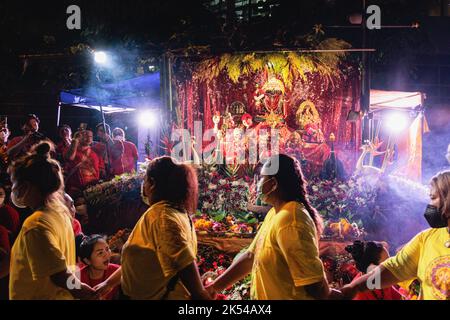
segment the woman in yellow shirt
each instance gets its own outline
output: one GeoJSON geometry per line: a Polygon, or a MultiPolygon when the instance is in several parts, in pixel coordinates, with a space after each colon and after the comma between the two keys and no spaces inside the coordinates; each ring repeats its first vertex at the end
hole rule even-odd
{"type": "Polygon", "coordinates": [[[430,300],[450,300],[450,171],[443,171],[431,179],[430,204],[426,208],[425,217],[432,228],[418,234],[393,257],[387,260],[373,271],[342,288],[342,292],[345,297],[351,298],[358,293],[374,289],[386,288],[398,283],[418,279],[422,285],[419,299],[430,300]]]}
{"type": "Polygon", "coordinates": [[[196,263],[197,245],[195,230],[190,220],[189,214],[195,213],[197,207],[198,189],[198,184],[196,172],[191,166],[177,163],[171,157],[162,157],[152,160],[147,169],[142,190],[143,201],[150,206],[137,223],[122,251],[122,266],[121,271],[116,271],[106,283],[95,288],[103,295],[119,277],[121,272],[121,284],[124,294],[132,299],[146,300],[150,299],[154,300],[171,299],[181,300],[188,299],[210,299],[209,295],[203,286],[196,263]]]}
{"type": "Polygon", "coordinates": [[[47,141],[36,146],[35,152],[14,162],[10,169],[11,179],[13,184],[11,198],[16,207],[28,207],[33,209],[34,213],[26,219],[12,249],[11,255],[9,291],[11,300],[63,300],[77,298],[84,299],[96,297],[93,289],[79,281],[78,277],[74,274],[75,262],[75,248],[74,237],[70,215],[62,201],[63,180],[59,163],[51,159],[49,154],[51,146],[47,141]]]}
{"type": "Polygon", "coordinates": [[[224,274],[219,277],[207,288],[212,294],[220,292],[247,275],[251,272],[251,298],[261,300],[319,299],[328,299],[333,293],[326,279],[322,263],[319,258],[318,239],[322,229],[322,220],[316,211],[310,204],[307,197],[304,180],[299,162],[295,159],[286,155],[271,156],[261,169],[262,177],[259,182],[258,189],[261,194],[262,201],[272,206],[254,240],[248,250],[237,259],[224,274]]]}

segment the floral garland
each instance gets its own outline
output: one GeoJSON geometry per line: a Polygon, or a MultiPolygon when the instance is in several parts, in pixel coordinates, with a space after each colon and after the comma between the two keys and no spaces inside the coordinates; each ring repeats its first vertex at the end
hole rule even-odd
{"type": "Polygon", "coordinates": [[[242,178],[230,177],[232,178],[226,177],[219,172],[216,167],[208,168],[204,167],[199,176],[199,195],[200,193],[199,201],[200,205],[199,209],[202,211],[223,211],[231,214],[239,212],[246,212],[250,194],[250,189],[249,184],[250,178],[246,177],[242,178]]]}
{"type": "Polygon", "coordinates": [[[124,199],[139,199],[140,191],[140,187],[144,177],[143,173],[135,174],[126,173],[116,177],[109,181],[98,184],[88,188],[83,192],[85,200],[90,206],[95,207],[109,206],[120,202],[124,199]]]}

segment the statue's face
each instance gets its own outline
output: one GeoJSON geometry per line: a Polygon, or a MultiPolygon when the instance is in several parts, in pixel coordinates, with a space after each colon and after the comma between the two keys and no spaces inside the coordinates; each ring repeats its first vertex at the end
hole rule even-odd
{"type": "Polygon", "coordinates": [[[213,122],[214,124],[218,124],[220,121],[220,116],[218,115],[214,115],[213,118],[213,122]]]}

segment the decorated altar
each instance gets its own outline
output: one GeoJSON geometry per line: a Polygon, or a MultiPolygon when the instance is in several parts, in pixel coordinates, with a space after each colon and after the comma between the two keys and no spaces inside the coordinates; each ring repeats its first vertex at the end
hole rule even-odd
{"type": "MultiPolygon", "coordinates": [[[[335,287],[350,282],[357,272],[344,247],[358,239],[386,241],[392,253],[424,227],[421,216],[428,192],[422,184],[385,171],[392,159],[393,143],[388,143],[385,151],[380,151],[381,142],[375,134],[361,146],[361,124],[359,100],[359,76],[357,68],[345,62],[343,53],[310,55],[293,52],[270,53],[227,54],[199,59],[175,59],[173,84],[175,88],[176,104],[172,111],[172,120],[161,144],[167,153],[197,166],[199,179],[199,204],[197,212],[191,217],[198,235],[198,265],[206,284],[226,269],[240,252],[249,246],[264,219],[264,208],[257,196],[258,163],[267,157],[278,152],[290,154],[298,159],[307,178],[310,201],[324,219],[325,227],[320,243],[320,252],[329,282],[335,287]],[[373,167],[373,157],[385,155],[381,168],[373,167]],[[175,135],[179,140],[173,140],[175,131],[186,129],[190,136],[175,135]],[[181,155],[175,151],[177,143],[183,144],[181,155]],[[351,113],[359,115],[355,120],[348,121],[351,113]]],[[[147,208],[140,200],[140,188],[145,170],[145,163],[137,173],[118,177],[86,190],[84,199],[89,219],[87,230],[109,234],[109,243],[119,262],[121,249],[134,225],[147,208]]],[[[249,277],[224,292],[228,299],[247,299],[249,294],[249,277]]]]}
{"type": "MultiPolygon", "coordinates": [[[[351,172],[356,162],[361,140],[360,122],[347,122],[347,116],[350,111],[359,112],[359,75],[357,67],[345,62],[345,53],[344,52],[310,54],[295,52],[278,52],[238,54],[227,54],[206,57],[202,60],[177,57],[174,64],[174,78],[176,105],[172,115],[173,125],[172,130],[187,129],[191,136],[195,136],[196,150],[200,159],[206,158],[205,153],[213,149],[228,163],[239,163],[252,162],[251,152],[256,150],[258,161],[271,153],[272,149],[293,155],[306,163],[305,169],[309,175],[319,175],[324,161],[331,155],[330,136],[334,135],[333,141],[335,152],[341,160],[347,172],[351,172]]],[[[346,48],[346,43],[333,38],[323,45],[335,48],[346,48]]]]}

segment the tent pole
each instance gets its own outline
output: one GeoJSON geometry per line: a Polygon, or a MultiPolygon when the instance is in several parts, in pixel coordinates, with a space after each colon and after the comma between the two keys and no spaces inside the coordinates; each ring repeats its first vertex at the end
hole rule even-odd
{"type": "Polygon", "coordinates": [[[170,113],[172,113],[173,107],[172,87],[172,72],[171,57],[172,56],[168,55],[168,76],[169,84],[168,82],[169,96],[169,107],[170,113]]]}
{"type": "MultiPolygon", "coordinates": [[[[108,141],[106,141],[105,144],[106,153],[106,157],[107,163],[105,163],[105,170],[107,175],[109,174],[110,164],[110,158],[108,145],[108,141]]],[[[106,134],[107,134],[105,118],[102,104],[100,101],[100,109],[102,120],[103,128],[106,136],[106,134]]]]}
{"type": "Polygon", "coordinates": [[[61,106],[61,102],[59,102],[58,105],[57,120],[57,126],[58,128],[60,124],[60,120],[61,106]]]}

